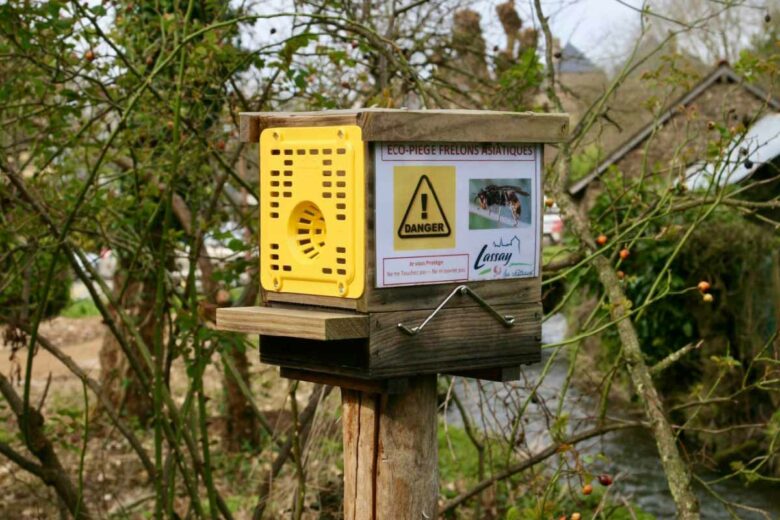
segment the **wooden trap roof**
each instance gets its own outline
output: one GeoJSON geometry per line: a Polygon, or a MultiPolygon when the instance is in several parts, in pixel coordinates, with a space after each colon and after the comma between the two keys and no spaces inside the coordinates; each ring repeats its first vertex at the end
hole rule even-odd
{"type": "Polygon", "coordinates": [[[365,108],[367,109],[329,110],[314,112],[240,112],[240,136],[242,142],[258,142],[261,131],[266,128],[280,126],[315,126],[358,125],[362,130],[364,141],[402,142],[406,141],[425,142],[502,142],[525,143],[556,143],[566,140],[569,130],[569,115],[563,114],[466,110],[416,110],[365,108]]]}

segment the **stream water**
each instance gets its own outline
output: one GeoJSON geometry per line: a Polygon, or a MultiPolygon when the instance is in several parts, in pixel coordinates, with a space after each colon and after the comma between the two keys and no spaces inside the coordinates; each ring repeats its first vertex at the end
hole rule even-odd
{"type": "MultiPolygon", "coordinates": [[[[636,428],[607,434],[578,445],[577,449],[581,454],[604,455],[588,466],[589,470],[595,473],[605,472],[615,476],[614,491],[661,519],[674,519],[674,508],[653,439],[645,429],[636,428]]],[[[520,403],[529,394],[521,390],[510,391],[506,385],[494,383],[482,383],[482,391],[478,392],[476,380],[460,378],[454,388],[479,428],[498,433],[506,433],[520,403]]],[[[549,427],[544,410],[545,406],[553,412],[558,405],[558,397],[565,380],[569,363],[562,352],[552,364],[537,393],[539,399],[529,405],[522,417],[525,440],[532,451],[542,448],[550,443],[549,427]]],[[[712,484],[711,488],[725,500],[766,511],[766,515],[742,509],[734,509],[737,519],[780,519],[780,485],[773,486],[762,484],[746,487],[737,480],[712,484]]],[[[569,416],[569,431],[586,430],[585,421],[596,414],[596,401],[576,388],[569,388],[561,407],[569,416]]],[[[724,519],[735,518],[701,486],[696,486],[702,509],[702,519],[724,519]]],[[[558,342],[565,337],[566,325],[563,315],[555,315],[543,325],[543,343],[558,342]]],[[[542,363],[524,368],[524,388],[533,386],[538,380],[551,351],[543,351],[542,363]]],[[[450,406],[447,412],[448,423],[458,425],[463,424],[455,406],[450,406]]],[[[696,474],[707,483],[717,478],[717,474],[705,471],[696,474]]]]}

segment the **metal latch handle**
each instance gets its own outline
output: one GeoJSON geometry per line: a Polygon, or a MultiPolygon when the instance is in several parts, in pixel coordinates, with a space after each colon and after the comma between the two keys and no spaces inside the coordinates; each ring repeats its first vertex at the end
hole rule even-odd
{"type": "Polygon", "coordinates": [[[462,295],[468,295],[506,327],[513,327],[515,320],[515,316],[503,315],[466,285],[460,285],[453,290],[420,325],[413,327],[409,327],[402,323],[398,323],[397,327],[407,334],[413,336],[421,332],[428,322],[432,320],[441,309],[449,302],[451,298],[457,294],[462,295]]]}

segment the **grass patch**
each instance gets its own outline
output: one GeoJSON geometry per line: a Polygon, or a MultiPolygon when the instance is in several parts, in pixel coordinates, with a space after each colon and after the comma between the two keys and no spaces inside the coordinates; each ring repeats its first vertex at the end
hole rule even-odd
{"type": "Polygon", "coordinates": [[[70,302],[68,306],[64,308],[60,315],[67,318],[81,318],[99,316],[100,314],[92,299],[82,299],[72,302],[70,302]]]}
{"type": "Polygon", "coordinates": [[[439,474],[442,482],[448,482],[466,478],[475,482],[478,471],[478,453],[469,439],[464,429],[450,425],[448,425],[447,432],[441,424],[437,430],[439,459],[439,474]]]}
{"type": "Polygon", "coordinates": [[[561,245],[552,245],[543,247],[542,252],[542,259],[543,265],[551,261],[556,259],[560,259],[564,257],[568,254],[567,249],[561,245]]]}

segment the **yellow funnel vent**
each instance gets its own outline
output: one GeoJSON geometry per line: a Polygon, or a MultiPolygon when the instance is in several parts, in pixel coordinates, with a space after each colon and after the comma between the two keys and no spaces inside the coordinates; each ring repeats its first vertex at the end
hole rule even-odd
{"type": "Polygon", "coordinates": [[[296,237],[299,254],[308,260],[313,260],[317,258],[326,244],[326,227],[324,218],[321,211],[314,203],[308,202],[302,202],[293,211],[290,218],[290,233],[296,237]]]}
{"type": "Polygon", "coordinates": [[[365,237],[365,184],[364,151],[360,128],[356,126],[333,127],[289,127],[264,129],[260,137],[260,205],[261,283],[264,289],[279,292],[358,298],[364,291],[365,237]]]}

